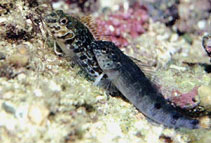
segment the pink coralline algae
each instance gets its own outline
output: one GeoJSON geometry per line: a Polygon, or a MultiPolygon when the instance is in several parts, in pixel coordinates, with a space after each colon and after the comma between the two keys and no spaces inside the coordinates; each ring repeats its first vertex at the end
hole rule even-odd
{"type": "Polygon", "coordinates": [[[115,13],[108,15],[108,19],[102,16],[96,19],[96,22],[102,34],[102,37],[106,38],[106,39],[111,41],[115,43],[116,45],[121,47],[128,46],[129,42],[128,43],[128,39],[133,39],[144,33],[147,29],[148,23],[148,16],[146,8],[142,6],[137,6],[134,8],[130,8],[126,11],[125,12],[122,8],[121,10],[115,13]]]}
{"type": "Polygon", "coordinates": [[[172,92],[173,95],[175,95],[177,96],[173,96],[171,99],[171,103],[172,102],[177,106],[181,107],[182,108],[193,108],[197,106],[198,104],[197,99],[196,101],[196,97],[198,94],[198,87],[194,87],[190,92],[182,94],[181,92],[177,90],[172,92]]]}

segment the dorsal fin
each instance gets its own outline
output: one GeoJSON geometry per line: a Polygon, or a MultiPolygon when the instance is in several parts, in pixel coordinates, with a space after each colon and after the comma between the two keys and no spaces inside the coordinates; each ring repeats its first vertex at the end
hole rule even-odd
{"type": "Polygon", "coordinates": [[[88,15],[89,16],[83,16],[79,18],[80,21],[89,28],[90,31],[96,39],[97,40],[102,40],[101,37],[101,35],[98,29],[98,25],[94,22],[93,21],[93,20],[92,16],[88,15]]]}

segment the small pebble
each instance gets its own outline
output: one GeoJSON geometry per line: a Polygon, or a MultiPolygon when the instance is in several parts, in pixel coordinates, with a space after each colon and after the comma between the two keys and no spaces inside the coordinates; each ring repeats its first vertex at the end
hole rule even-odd
{"type": "Polygon", "coordinates": [[[211,126],[211,120],[208,116],[204,116],[200,118],[200,126],[202,126],[204,128],[210,128],[211,126]]]}
{"type": "Polygon", "coordinates": [[[206,25],[206,21],[204,20],[202,20],[197,23],[197,24],[200,29],[204,29],[206,25]]]}
{"type": "Polygon", "coordinates": [[[29,57],[24,55],[18,54],[17,54],[10,56],[8,59],[9,63],[15,66],[20,67],[26,66],[29,60],[29,57]]]}
{"type": "Polygon", "coordinates": [[[210,112],[211,110],[211,86],[206,86],[202,85],[202,86],[198,88],[198,93],[200,100],[200,104],[205,107],[205,109],[209,110],[210,112]]]}
{"type": "Polygon", "coordinates": [[[27,65],[29,61],[30,55],[29,57],[28,51],[26,45],[18,45],[16,48],[18,49],[17,53],[13,55],[8,58],[9,63],[17,67],[23,67],[27,65]]]}
{"type": "Polygon", "coordinates": [[[170,38],[170,41],[173,42],[177,41],[179,37],[178,36],[177,34],[172,34],[170,38]]]}
{"type": "Polygon", "coordinates": [[[8,113],[16,114],[14,113],[16,112],[15,109],[12,104],[5,102],[2,103],[2,108],[8,113]]]}
{"type": "Polygon", "coordinates": [[[18,49],[18,53],[22,55],[28,55],[27,45],[18,45],[16,48],[18,49]]]}
{"type": "Polygon", "coordinates": [[[29,107],[28,116],[29,120],[33,123],[37,125],[42,125],[47,118],[47,117],[49,114],[49,110],[43,105],[38,104],[34,104],[29,107]]]}

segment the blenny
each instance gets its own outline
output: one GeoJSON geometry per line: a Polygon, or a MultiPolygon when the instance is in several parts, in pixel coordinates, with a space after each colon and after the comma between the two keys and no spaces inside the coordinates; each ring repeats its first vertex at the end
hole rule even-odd
{"type": "Polygon", "coordinates": [[[45,22],[56,43],[54,48],[56,53],[60,53],[72,58],[86,73],[97,85],[103,84],[104,87],[110,86],[115,91],[120,92],[125,97],[141,112],[150,119],[167,127],[174,128],[184,127],[185,128],[195,129],[200,127],[198,120],[190,118],[184,115],[178,111],[169,103],[163,97],[147,78],[138,66],[116,46],[112,42],[104,41],[97,40],[81,18],[74,17],[69,15],[60,10],[56,10],[58,11],[53,12],[45,17],[45,22]]]}
{"type": "Polygon", "coordinates": [[[145,75],[135,63],[127,56],[116,46],[112,42],[104,41],[97,41],[91,44],[91,48],[93,51],[100,67],[103,71],[108,77],[109,79],[124,96],[141,112],[146,116],[152,120],[156,122],[164,125],[171,128],[178,128],[183,127],[192,129],[196,129],[200,127],[198,120],[188,117],[184,115],[178,111],[171,104],[167,102],[161,94],[146,77],[145,75]]]}
{"type": "Polygon", "coordinates": [[[107,78],[99,66],[93,52],[90,48],[91,43],[96,41],[98,39],[97,35],[93,29],[94,29],[91,24],[90,19],[89,17],[85,17],[81,18],[72,16],[66,14],[61,10],[56,10],[44,18],[44,21],[47,27],[47,29],[52,36],[55,41],[54,45],[54,49],[55,53],[59,55],[63,55],[71,59],[74,63],[78,64],[81,69],[85,73],[89,80],[94,81],[94,85],[96,85],[106,89],[107,93],[111,94],[112,95],[118,95],[120,94],[116,87],[112,85],[112,84],[107,78]]]}

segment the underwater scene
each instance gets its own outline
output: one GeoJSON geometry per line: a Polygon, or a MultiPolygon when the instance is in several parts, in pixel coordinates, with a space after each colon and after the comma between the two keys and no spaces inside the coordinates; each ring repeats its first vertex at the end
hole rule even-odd
{"type": "Polygon", "coordinates": [[[211,143],[211,0],[205,0],[0,0],[0,143],[7,143],[211,143]]]}

